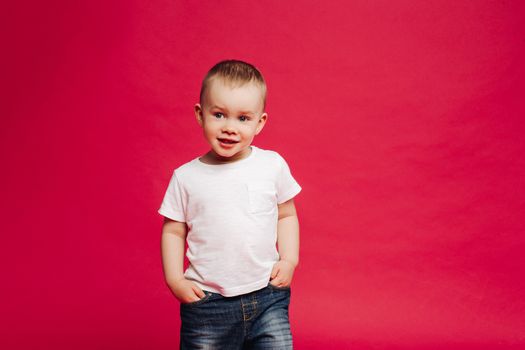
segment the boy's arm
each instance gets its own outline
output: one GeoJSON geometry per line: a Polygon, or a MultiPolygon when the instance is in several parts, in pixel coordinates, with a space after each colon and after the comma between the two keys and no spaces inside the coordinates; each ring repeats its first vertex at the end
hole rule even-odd
{"type": "Polygon", "coordinates": [[[185,223],[172,220],[165,217],[162,229],[161,247],[162,263],[166,282],[171,288],[176,281],[184,278],[183,269],[185,244],[185,240],[187,232],[187,228],[185,223]]]}
{"type": "Polygon", "coordinates": [[[161,248],[162,262],[166,283],[173,293],[181,303],[187,303],[197,301],[205,296],[204,292],[193,282],[186,279],[184,275],[184,263],[185,241],[187,231],[187,227],[185,223],[172,220],[165,217],[162,229],[161,248]]]}
{"type": "Polygon", "coordinates": [[[278,249],[280,257],[280,261],[274,265],[274,268],[272,272],[272,279],[276,280],[272,284],[279,286],[289,286],[293,276],[293,272],[299,261],[299,224],[293,198],[283,203],[278,205],[278,213],[277,236],[278,249]]]}

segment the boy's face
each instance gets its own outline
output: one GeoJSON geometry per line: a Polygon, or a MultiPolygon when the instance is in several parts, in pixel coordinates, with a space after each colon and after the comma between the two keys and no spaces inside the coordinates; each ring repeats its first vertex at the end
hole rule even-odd
{"type": "Polygon", "coordinates": [[[194,109],[197,120],[203,128],[205,137],[212,148],[207,155],[208,159],[219,163],[232,162],[245,158],[250,154],[250,145],[255,137],[263,128],[267,119],[267,114],[263,112],[263,93],[258,85],[252,82],[239,86],[234,87],[217,78],[213,78],[209,83],[208,87],[204,94],[202,104],[196,104],[194,109]]]}

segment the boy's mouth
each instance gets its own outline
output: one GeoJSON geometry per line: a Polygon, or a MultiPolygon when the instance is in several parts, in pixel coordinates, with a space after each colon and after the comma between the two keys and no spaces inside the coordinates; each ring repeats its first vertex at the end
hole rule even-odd
{"type": "Polygon", "coordinates": [[[219,141],[226,144],[231,144],[238,143],[239,141],[227,139],[222,138],[218,138],[219,141]]]}

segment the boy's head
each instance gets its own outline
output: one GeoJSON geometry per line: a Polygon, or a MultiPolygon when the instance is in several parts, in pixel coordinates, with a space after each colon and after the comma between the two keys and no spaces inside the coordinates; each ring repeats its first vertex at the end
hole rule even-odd
{"type": "Polygon", "coordinates": [[[205,137],[211,147],[211,151],[204,157],[207,161],[220,163],[231,162],[247,157],[250,153],[250,145],[254,138],[262,129],[267,119],[267,114],[265,113],[266,85],[261,73],[253,65],[237,60],[229,60],[220,62],[210,69],[203,81],[200,96],[200,103],[195,104],[195,114],[198,122],[203,128],[205,137]]]}

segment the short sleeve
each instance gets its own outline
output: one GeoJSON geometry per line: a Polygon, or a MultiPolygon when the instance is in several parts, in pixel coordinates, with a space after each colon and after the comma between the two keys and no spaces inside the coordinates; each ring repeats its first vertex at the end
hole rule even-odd
{"type": "Polygon", "coordinates": [[[285,202],[294,197],[301,191],[301,187],[293,177],[290,170],[288,165],[282,156],[279,155],[280,169],[277,184],[277,203],[280,204],[285,202]]]}
{"type": "Polygon", "coordinates": [[[184,212],[183,197],[179,182],[176,175],[175,170],[170,180],[170,181],[164,197],[160,207],[158,213],[173,220],[181,222],[186,222],[184,212]]]}

